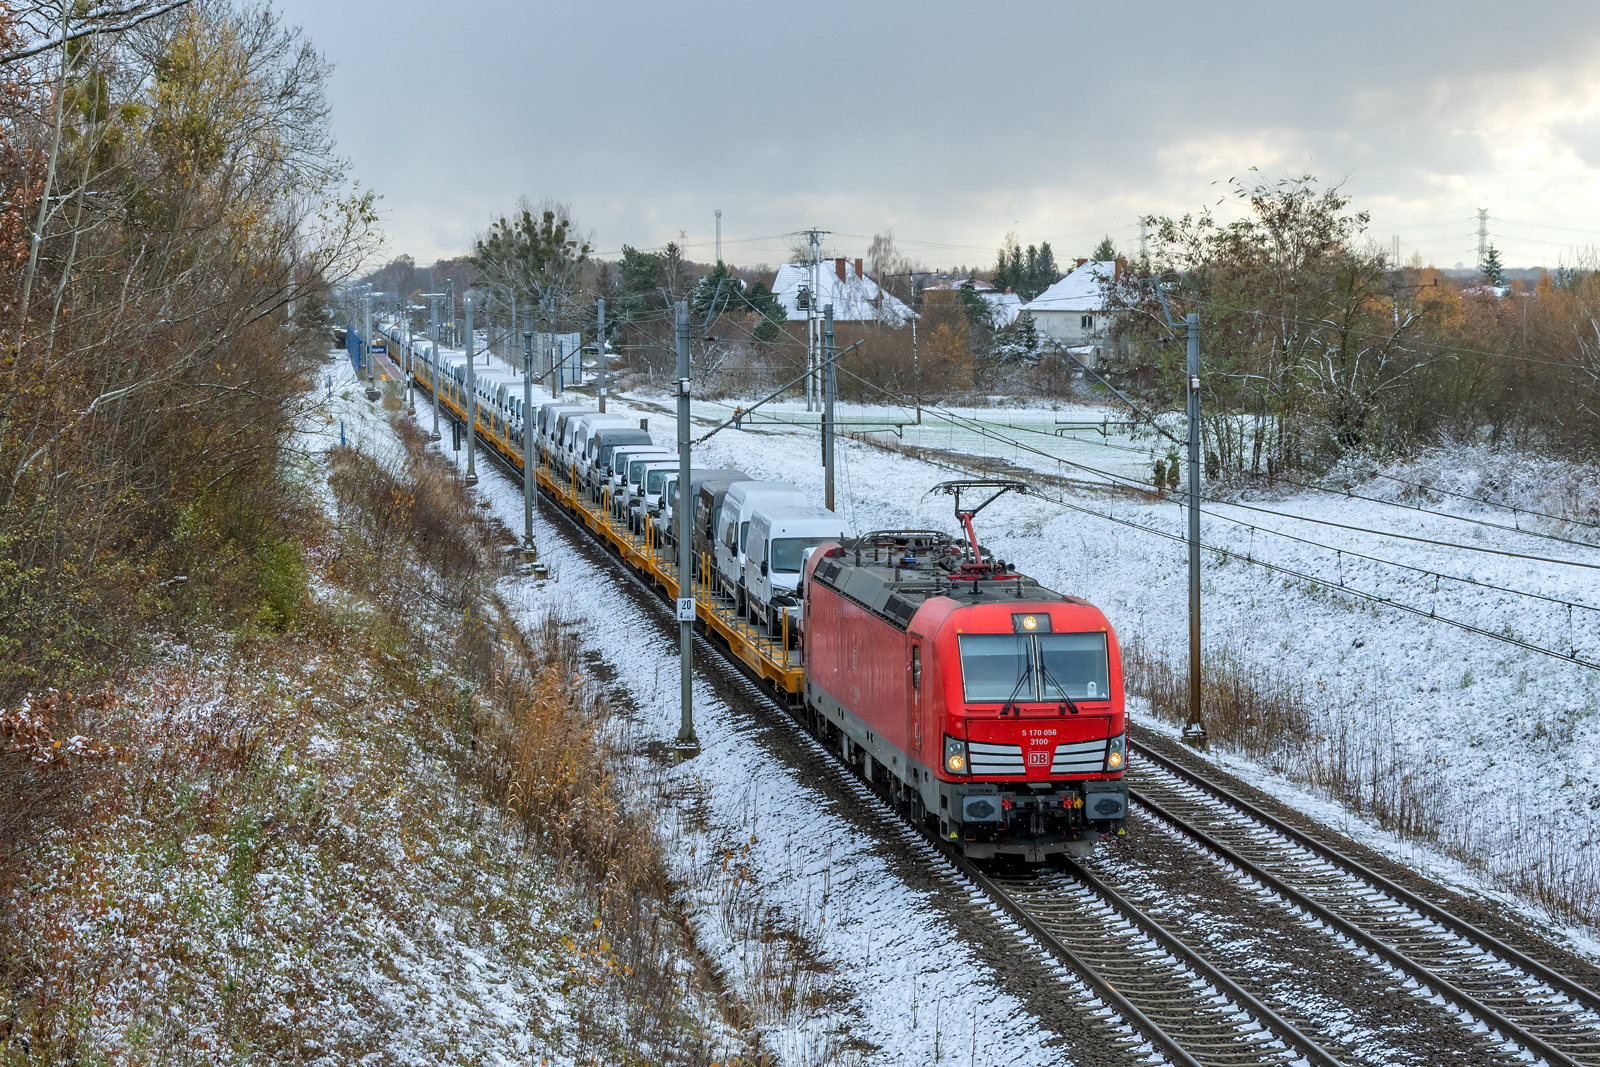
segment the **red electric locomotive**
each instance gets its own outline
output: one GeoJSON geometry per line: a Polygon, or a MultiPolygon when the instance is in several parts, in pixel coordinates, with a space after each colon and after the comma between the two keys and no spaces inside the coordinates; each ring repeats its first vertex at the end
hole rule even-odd
{"type": "Polygon", "coordinates": [[[930,531],[885,531],[820,546],[806,563],[802,621],[806,668],[805,701],[813,727],[947,841],[974,859],[1010,854],[1035,863],[1054,853],[1087,856],[1101,835],[1123,833],[1127,807],[1124,695],[1118,641],[1104,614],[1081,598],[1057,594],[988,555],[972,532],[972,517],[1007,490],[1028,491],[1020,482],[948,482],[935,488],[953,494],[967,543],[930,531]],[[962,509],[962,491],[997,490],[976,507],[962,509]]]}

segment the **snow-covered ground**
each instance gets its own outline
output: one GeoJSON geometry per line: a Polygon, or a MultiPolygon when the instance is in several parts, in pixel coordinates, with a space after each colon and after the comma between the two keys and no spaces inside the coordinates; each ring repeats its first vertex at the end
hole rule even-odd
{"type": "MultiPolygon", "coordinates": [[[[1500,902],[1583,953],[1600,959],[1600,941],[1591,929],[1560,923],[1522,894],[1517,872],[1536,851],[1552,869],[1582,864],[1596,829],[1600,671],[1497,638],[1600,661],[1600,551],[1593,548],[1600,481],[1579,467],[1460,447],[1383,471],[1399,481],[1347,469],[1322,482],[1374,500],[1309,488],[1202,508],[1204,637],[1265,671],[1293,674],[1371,748],[1372,758],[1427,777],[1451,820],[1442,845],[1501,849],[1485,866],[1468,866],[1439,849],[1400,839],[1263,766],[1227,753],[1214,755],[1220,764],[1318,819],[1467,892],[1500,902]],[[1418,493],[1413,481],[1461,494],[1418,493]],[[1516,513],[1481,502],[1484,498],[1523,509],[1516,513]],[[1469,633],[1444,618],[1488,632],[1469,633]]],[[[746,782],[709,795],[707,840],[757,838],[750,854],[761,892],[819,930],[827,952],[850,977],[866,955],[894,960],[898,980],[874,967],[857,989],[859,1016],[846,1027],[909,1063],[928,1050],[901,1022],[914,1001],[927,1004],[914,938],[945,935],[925,898],[898,883],[826,807],[800,841],[757,813],[813,809],[806,785],[750,738],[755,732],[704,690],[700,726],[707,757],[694,768],[705,780],[746,782]],[[831,870],[830,916],[855,916],[855,928],[821,923],[817,879],[831,870]]],[[[1186,648],[1185,518],[1176,501],[1072,490],[1076,512],[1041,496],[1003,498],[980,517],[985,545],[1053,588],[1086,596],[1105,609],[1125,642],[1135,637],[1176,660],[1186,648]]],[[[923,426],[901,425],[904,444],[988,457],[1079,481],[1144,482],[1153,454],[1150,441],[1130,440],[1104,408],[925,410],[923,426]],[[1057,422],[1101,423],[1109,428],[1053,433],[1057,422]]],[[[556,546],[548,559],[558,577],[528,601],[562,603],[598,621],[596,643],[664,738],[676,727],[671,651],[640,636],[644,630],[578,555],[556,546]]],[[[838,510],[854,529],[955,526],[948,497],[928,492],[952,470],[856,441],[839,442],[838,510]]],[[[695,463],[792,481],[821,501],[823,480],[813,416],[791,401],[775,407],[775,419],[724,431],[695,449],[695,463]]],[[[938,965],[938,989],[983,991],[953,1014],[1005,1002],[981,961],[945,959],[938,965]]],[[[676,439],[669,398],[612,396],[610,410],[640,414],[663,445],[676,439]]],[[[484,492],[509,526],[521,529],[520,489],[480,464],[484,492]]],[[[842,422],[905,422],[905,410],[841,405],[842,422]]],[[[695,402],[697,420],[722,421],[733,405],[695,402]]],[[[1037,1033],[1023,1033],[1015,1047],[1029,1048],[1037,1033]]],[[[560,544],[541,526],[541,545],[560,544]]]]}
{"type": "MultiPolygon", "coordinates": [[[[1204,642],[1227,648],[1262,671],[1289,672],[1347,725],[1345,735],[1399,770],[1422,776],[1446,819],[1442,845],[1494,851],[1483,871],[1469,870],[1440,851],[1400,840],[1259,768],[1236,767],[1244,776],[1372,844],[1472,893],[1509,900],[1507,887],[1565,877],[1586,864],[1600,806],[1600,672],[1564,656],[1600,663],[1600,549],[1593,548],[1600,479],[1580,467],[1462,447],[1386,471],[1403,480],[1356,478],[1360,471],[1337,472],[1324,486],[1347,486],[1370,501],[1313,488],[1202,507],[1204,642]],[[1485,497],[1524,509],[1516,513],[1463,497],[1485,497]],[[1418,493],[1411,481],[1462,494],[1418,493]],[[1510,641],[1563,654],[1546,655],[1510,641]]],[[[1088,511],[1071,511],[1045,497],[1005,497],[983,513],[978,526],[985,545],[1053,588],[1086,596],[1107,611],[1124,642],[1134,637],[1178,660],[1187,648],[1187,591],[1183,512],[1177,501],[1078,492],[1058,498],[1088,511]]],[[[925,417],[923,430],[905,426],[906,442],[999,458],[1049,473],[1062,472],[1050,456],[1143,481],[1149,455],[1124,436],[1078,431],[1074,440],[1036,431],[1056,421],[1100,422],[1104,409],[979,409],[925,417]]],[[[956,528],[949,497],[928,492],[950,469],[845,440],[838,445],[837,509],[856,530],[907,526],[956,528]]],[[[793,481],[821,501],[823,476],[814,426],[757,425],[725,430],[696,449],[695,464],[793,481]]],[[[654,399],[638,398],[639,412],[665,445],[675,439],[675,422],[654,399]]],[[[1593,932],[1568,927],[1564,936],[1581,951],[1600,956],[1593,932]]],[[[696,416],[721,421],[732,406],[696,404],[696,416]]],[[[845,418],[888,416],[892,411],[840,406],[845,418]]],[[[785,403],[779,416],[804,421],[803,404],[785,403]]],[[[1545,928],[1552,920],[1525,900],[1517,902],[1545,928]]],[[[627,399],[614,396],[610,410],[627,410],[627,399]]]]}
{"type": "MultiPolygon", "coordinates": [[[[703,679],[695,690],[696,726],[703,754],[669,774],[669,813],[660,826],[669,839],[702,946],[761,1024],[764,1042],[784,1064],[880,1063],[923,1064],[958,1049],[983,1048],[1000,1063],[1059,1064],[1060,1053],[1044,1044],[1055,1035],[1039,1025],[953,917],[949,888],[915,883],[899,865],[904,861],[880,853],[880,833],[863,830],[860,812],[841,805],[801,769],[774,752],[771,732],[788,728],[729,706],[703,679]],[[783,1010],[769,1003],[774,989],[786,985],[804,1010],[783,1010]],[[785,966],[798,953],[817,957],[804,968],[785,966]]],[[[676,645],[656,638],[655,611],[619,594],[614,577],[570,546],[540,509],[534,533],[550,580],[508,579],[500,593],[532,626],[552,610],[583,624],[587,645],[603,659],[636,709],[632,732],[642,750],[672,741],[679,721],[676,645]]],[[[522,531],[522,487],[480,451],[478,493],[510,530],[522,531]]],[[[396,449],[379,413],[355,396],[341,407],[347,436],[383,455],[396,449]]],[[[431,416],[425,394],[418,394],[417,416],[425,425],[431,416]]],[[[333,369],[335,395],[350,374],[347,364],[333,369]]],[[[450,452],[448,433],[441,445],[464,467],[466,451],[450,452]]],[[[1064,993],[1078,984],[1063,974],[1064,993]]],[[[908,851],[927,847],[907,840],[908,851]]]]}

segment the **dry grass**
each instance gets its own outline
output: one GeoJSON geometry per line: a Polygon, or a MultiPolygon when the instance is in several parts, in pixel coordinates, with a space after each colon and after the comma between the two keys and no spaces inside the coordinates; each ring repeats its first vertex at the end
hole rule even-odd
{"type": "Polygon", "coordinates": [[[346,534],[334,569],[374,579],[412,640],[450,645],[445,658],[459,667],[464,684],[459,703],[471,753],[462,770],[522,830],[528,848],[554,867],[562,884],[592,919],[571,937],[570,949],[590,966],[567,987],[574,1008],[573,1053],[612,1062],[724,1062],[754,1047],[748,1041],[729,1051],[725,1023],[750,1023],[696,954],[656,830],[652,805],[625,802],[627,797],[660,796],[662,783],[643,781],[626,726],[585,666],[577,621],[549,613],[527,632],[519,632],[491,586],[508,572],[514,540],[475,508],[453,465],[428,449],[414,422],[403,418],[397,425],[405,459],[388,463],[349,448],[336,453],[331,477],[346,534]],[[719,1019],[696,1017],[695,1006],[715,1005],[719,1019]]]}
{"type": "MultiPolygon", "coordinates": [[[[332,456],[333,522],[305,538],[315,602],[302,606],[290,631],[201,632],[160,652],[157,666],[123,680],[120,701],[58,702],[44,730],[115,746],[115,758],[33,762],[20,753],[0,765],[54,802],[54,815],[6,842],[11,861],[0,881],[0,1063],[358,1062],[371,1056],[449,1064],[551,1054],[576,1063],[710,1065],[743,1061],[756,1047],[734,1024],[743,1017],[697,954],[647,810],[622,802],[641,783],[622,777],[628,740],[581,661],[569,624],[553,617],[526,638],[514,632],[488,587],[506,570],[501,533],[484,521],[447,463],[426,455],[410,426],[407,451],[390,463],[346,449],[332,456]]],[[[38,745],[40,720],[10,717],[4,743],[38,745]]]]}
{"type": "MultiPolygon", "coordinates": [[[[1501,803],[1485,805],[1481,795],[1451,783],[1439,755],[1397,741],[1392,709],[1380,690],[1358,700],[1336,702],[1291,671],[1250,665],[1225,643],[1205,650],[1202,666],[1202,705],[1210,738],[1331,799],[1402,838],[1427,844],[1479,871],[1506,890],[1542,906],[1562,920],[1600,927],[1600,857],[1567,839],[1539,812],[1525,813],[1501,803]]],[[[1147,700],[1156,718],[1182,725],[1188,714],[1188,675],[1136,636],[1122,648],[1127,690],[1147,700]]]]}

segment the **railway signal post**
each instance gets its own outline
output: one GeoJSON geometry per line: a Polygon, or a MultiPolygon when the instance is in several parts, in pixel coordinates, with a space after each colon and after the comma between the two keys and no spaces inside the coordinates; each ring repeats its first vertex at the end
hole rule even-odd
{"type": "Polygon", "coordinates": [[[696,616],[692,572],[692,555],[690,431],[690,320],[687,300],[676,303],[677,379],[677,435],[679,466],[676,512],[678,549],[677,592],[676,604],[680,638],[681,721],[675,745],[675,760],[680,762],[698,755],[700,748],[693,724],[692,701],[692,656],[693,626],[696,616]]]}
{"type": "Polygon", "coordinates": [[[1187,451],[1189,622],[1189,716],[1183,730],[1184,741],[1201,750],[1208,750],[1208,740],[1204,726],[1201,703],[1200,552],[1199,502],[1200,432],[1199,313],[1191,312],[1187,316],[1187,410],[1188,428],[1187,451]]]}
{"type": "Polygon", "coordinates": [[[467,295],[464,299],[465,333],[467,361],[467,379],[468,423],[466,428],[467,442],[467,469],[464,481],[469,486],[476,484],[478,480],[475,471],[475,431],[477,415],[477,401],[475,387],[475,370],[473,352],[473,302],[471,297],[467,295]]]}
{"type": "Polygon", "coordinates": [[[522,412],[523,486],[525,530],[524,547],[525,552],[532,552],[534,547],[532,524],[534,484],[533,465],[533,434],[531,412],[533,367],[532,334],[531,329],[523,332],[524,346],[524,402],[522,412]]]}

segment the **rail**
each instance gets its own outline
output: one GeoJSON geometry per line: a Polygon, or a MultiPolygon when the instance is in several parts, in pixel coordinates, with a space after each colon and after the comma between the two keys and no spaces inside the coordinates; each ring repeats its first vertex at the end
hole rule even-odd
{"type": "Polygon", "coordinates": [[[1130,789],[1131,800],[1295,906],[1447,999],[1486,1025],[1498,1029],[1503,1038],[1556,1065],[1571,1067],[1600,1063],[1600,1019],[1582,1017],[1596,1005],[1595,993],[1445,910],[1418,897],[1342,853],[1312,839],[1213,782],[1136,742],[1132,750],[1167,774],[1233,808],[1308,853],[1404,903],[1418,915],[1441,925],[1450,937],[1441,940],[1405,921],[1407,917],[1363,903],[1359,909],[1338,907],[1333,889],[1322,895],[1311,891],[1315,877],[1293,885],[1292,859],[1273,855],[1270,844],[1248,850],[1246,841],[1226,842],[1174,809],[1174,797],[1153,798],[1149,785],[1130,789]],[[1496,955],[1547,985],[1550,990],[1516,989],[1515,976],[1494,968],[1487,982],[1497,988],[1469,991],[1465,985],[1486,985],[1482,964],[1496,955]],[[1373,930],[1398,927],[1406,929],[1404,951],[1373,930]],[[1549,1003],[1550,991],[1558,991],[1581,1005],[1577,1012],[1549,1003]],[[1477,956],[1462,958],[1452,938],[1477,942],[1477,956]],[[1418,959],[1424,952],[1432,958],[1426,964],[1418,959]]]}

